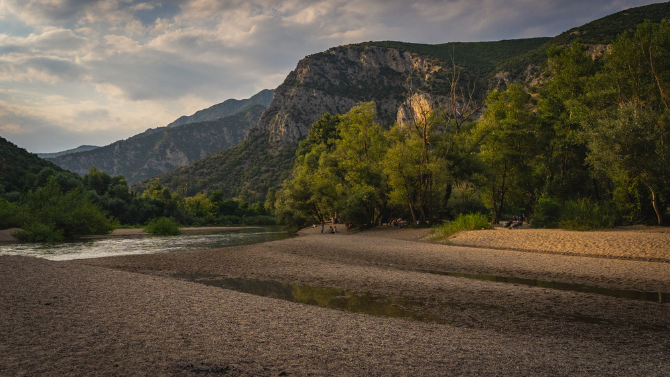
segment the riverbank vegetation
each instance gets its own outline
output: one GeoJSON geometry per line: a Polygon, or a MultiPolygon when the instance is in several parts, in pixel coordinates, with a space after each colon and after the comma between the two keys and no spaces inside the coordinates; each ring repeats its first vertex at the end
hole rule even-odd
{"type": "Polygon", "coordinates": [[[20,240],[27,242],[55,242],[79,238],[83,236],[109,233],[114,227],[147,226],[147,232],[158,234],[173,234],[179,225],[274,225],[273,209],[264,202],[248,203],[244,198],[224,200],[220,189],[209,194],[203,193],[190,197],[182,198],[155,181],[150,181],[142,194],[131,192],[123,176],[112,176],[93,167],[83,178],[70,173],[57,171],[48,166],[37,173],[28,186],[33,188],[24,193],[15,191],[0,197],[0,229],[17,228],[24,229],[14,235],[20,240]]]}
{"type": "Polygon", "coordinates": [[[149,222],[145,228],[146,232],[151,234],[168,236],[171,235],[180,235],[179,225],[174,219],[165,217],[161,217],[157,219],[153,219],[149,222]]]}
{"type": "MultiPolygon", "coordinates": [[[[448,96],[450,107],[439,109],[423,108],[421,103],[410,104],[414,110],[412,120],[385,129],[376,123],[375,103],[363,103],[342,115],[326,115],[314,124],[307,139],[300,144],[291,179],[286,180],[277,197],[277,216],[285,222],[301,223],[318,222],[335,214],[344,222],[370,226],[402,217],[414,224],[432,223],[485,209],[494,224],[513,213],[537,220],[532,226],[586,230],[609,227],[619,224],[663,224],[670,212],[670,50],[670,21],[654,24],[647,22],[619,37],[603,55],[593,54],[580,43],[550,48],[542,82],[525,85],[513,83],[488,94],[483,115],[477,120],[459,115],[480,107],[467,101],[466,96],[448,96]]],[[[453,93],[469,86],[456,80],[450,82],[453,93]]]]}

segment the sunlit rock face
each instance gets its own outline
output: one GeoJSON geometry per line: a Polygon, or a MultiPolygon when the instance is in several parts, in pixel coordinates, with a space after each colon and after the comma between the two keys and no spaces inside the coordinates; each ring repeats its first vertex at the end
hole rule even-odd
{"type": "Polygon", "coordinates": [[[271,144],[280,145],[296,142],[306,137],[312,124],[325,113],[344,114],[360,102],[372,101],[376,102],[379,122],[388,127],[398,120],[413,115],[405,109],[400,115],[399,110],[403,104],[409,105],[408,96],[409,92],[418,93],[422,101],[429,101],[431,110],[436,106],[435,100],[443,100],[438,96],[422,96],[427,82],[435,78],[436,73],[440,71],[442,63],[428,57],[389,48],[364,45],[347,45],[333,48],[327,51],[304,58],[275,91],[273,99],[269,107],[263,114],[257,128],[269,132],[271,144]]]}

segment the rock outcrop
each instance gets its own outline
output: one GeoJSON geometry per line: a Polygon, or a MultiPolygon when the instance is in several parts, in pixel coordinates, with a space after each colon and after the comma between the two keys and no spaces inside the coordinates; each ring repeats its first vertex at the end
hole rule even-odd
{"type": "Polygon", "coordinates": [[[436,79],[442,67],[439,61],[426,56],[394,49],[367,45],[349,45],[333,48],[324,52],[306,57],[299,62],[296,68],[275,91],[272,102],[261,118],[257,127],[261,131],[269,133],[271,143],[282,145],[296,142],[307,136],[310,126],[325,113],[345,113],[360,102],[373,100],[376,104],[380,122],[389,127],[398,117],[398,111],[402,104],[406,102],[409,90],[422,92],[428,82],[436,79]]]}

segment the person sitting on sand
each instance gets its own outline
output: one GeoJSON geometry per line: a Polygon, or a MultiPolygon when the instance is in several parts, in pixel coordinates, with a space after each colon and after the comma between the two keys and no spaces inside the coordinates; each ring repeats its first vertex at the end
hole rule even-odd
{"type": "Polygon", "coordinates": [[[508,228],[518,220],[517,217],[518,216],[513,216],[504,226],[504,228],[508,228]]]}
{"type": "Polygon", "coordinates": [[[514,229],[522,226],[523,225],[523,221],[521,217],[517,217],[516,221],[512,224],[510,225],[508,229],[514,229]]]}
{"type": "Polygon", "coordinates": [[[336,225],[334,228],[334,232],[336,233],[340,233],[337,229],[336,225]]]}
{"type": "Polygon", "coordinates": [[[332,226],[330,226],[330,233],[332,234],[336,233],[335,232],[332,226]]]}

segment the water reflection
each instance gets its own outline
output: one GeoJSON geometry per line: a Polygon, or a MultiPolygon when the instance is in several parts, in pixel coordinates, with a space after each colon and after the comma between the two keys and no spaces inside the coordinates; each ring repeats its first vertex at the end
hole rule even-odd
{"type": "Polygon", "coordinates": [[[174,274],[173,277],[212,286],[256,295],[327,308],[359,313],[396,318],[409,318],[417,320],[443,323],[447,322],[440,316],[427,308],[440,309],[449,304],[438,304],[401,296],[388,296],[336,288],[318,287],[244,278],[226,278],[218,276],[199,274],[174,274]]]}
{"type": "Polygon", "coordinates": [[[279,227],[271,226],[212,231],[205,230],[197,233],[187,233],[176,236],[141,236],[117,237],[52,244],[36,244],[32,243],[20,244],[0,245],[0,255],[17,255],[37,257],[52,260],[68,260],[126,255],[172,252],[185,250],[206,249],[245,245],[285,239],[294,236],[279,227]]]}
{"type": "MultiPolygon", "coordinates": [[[[457,313],[474,311],[489,313],[484,316],[495,317],[499,315],[509,315],[509,309],[501,306],[471,302],[462,303],[439,301],[402,296],[391,296],[327,287],[318,287],[246,278],[229,278],[220,276],[203,274],[171,274],[173,278],[190,281],[206,285],[255,295],[350,312],[395,318],[407,318],[420,321],[454,325],[460,320],[457,313]]],[[[635,327],[640,330],[667,332],[670,328],[666,325],[642,323],[634,323],[579,314],[557,314],[550,312],[523,312],[513,311],[513,316],[526,316],[544,320],[591,324],[617,328],[635,327]]],[[[467,315],[467,321],[477,320],[474,316],[467,315]]]]}
{"type": "Polygon", "coordinates": [[[418,270],[418,272],[428,273],[441,275],[479,280],[534,286],[551,289],[571,291],[595,294],[633,300],[666,303],[670,302],[670,293],[643,291],[609,289],[590,285],[537,280],[514,277],[507,277],[491,275],[477,274],[470,274],[423,270],[418,270]]]}

